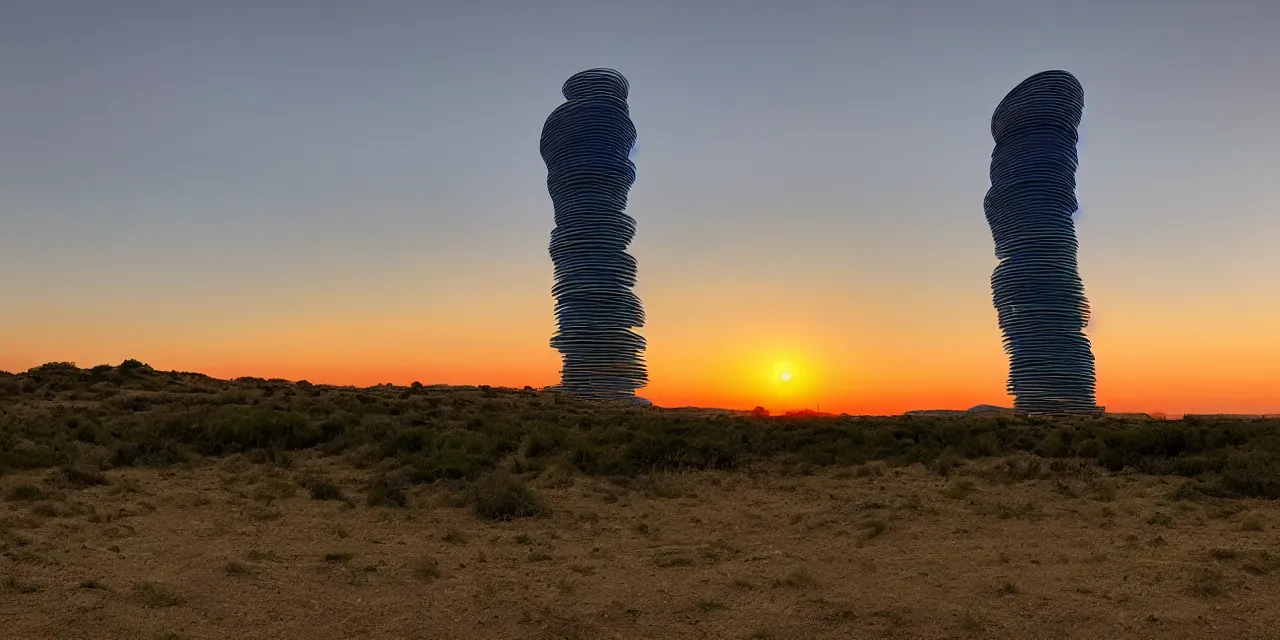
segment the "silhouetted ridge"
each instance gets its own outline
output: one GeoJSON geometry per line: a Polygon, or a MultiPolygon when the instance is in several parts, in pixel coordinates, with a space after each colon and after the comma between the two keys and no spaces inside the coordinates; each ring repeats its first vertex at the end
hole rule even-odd
{"type": "Polygon", "coordinates": [[[1031,413],[1065,414],[1098,413],[1095,396],[1095,366],[1090,343],[1082,330],[1088,323],[1089,307],[1077,266],[1077,241],[1071,215],[1078,209],[1075,190],[1077,128],[1083,114],[1084,94],[1081,84],[1066,71],[1045,71],[1024,80],[1003,99],[993,114],[991,129],[995,142],[990,169],[991,186],[983,204],[1000,262],[992,276],[993,297],[1010,362],[1008,389],[1015,397],[1015,409],[1031,413]]]}
{"type": "Polygon", "coordinates": [[[635,168],[628,156],[637,136],[626,101],[630,87],[624,77],[612,69],[592,69],[570,76],[561,89],[567,101],[552,112],[543,128],[539,149],[548,169],[547,185],[554,207],[556,228],[551,232],[550,253],[554,265],[557,330],[550,345],[561,352],[563,361],[561,389],[577,395],[606,399],[633,399],[635,390],[647,384],[647,372],[642,356],[646,340],[631,330],[645,324],[641,300],[630,290],[636,283],[636,260],[624,251],[636,232],[636,221],[625,213],[629,189],[635,180],[635,168]]]}

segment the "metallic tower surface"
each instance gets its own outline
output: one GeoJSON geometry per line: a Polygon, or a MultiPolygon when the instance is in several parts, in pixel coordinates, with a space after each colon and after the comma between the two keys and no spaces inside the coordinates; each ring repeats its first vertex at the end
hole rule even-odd
{"type": "Polygon", "coordinates": [[[1015,87],[996,108],[990,125],[995,143],[990,168],[991,186],[984,200],[985,214],[991,230],[999,263],[992,276],[993,300],[1004,336],[1004,347],[1010,358],[1008,390],[1015,398],[1015,409],[1034,414],[1098,414],[1095,391],[1095,363],[1089,340],[1083,332],[1090,312],[1077,264],[1077,242],[1072,214],[1079,208],[1075,193],[1078,131],[1084,107],[1084,89],[1071,73],[1055,70],[1035,74],[1015,87]]]}
{"type": "Polygon", "coordinates": [[[557,330],[550,345],[562,353],[561,390],[585,397],[645,402],[635,396],[635,390],[647,384],[647,371],[642,355],[647,342],[632,330],[644,325],[644,313],[639,298],[630,290],[636,283],[636,260],[624,251],[636,232],[636,221],[624,212],[630,187],[635,181],[635,166],[628,157],[637,136],[627,105],[629,84],[621,74],[611,69],[592,69],[572,75],[561,88],[566,101],[546,119],[539,146],[548,171],[547,184],[554,208],[556,228],[551,232],[550,253],[554,266],[557,330]]]}

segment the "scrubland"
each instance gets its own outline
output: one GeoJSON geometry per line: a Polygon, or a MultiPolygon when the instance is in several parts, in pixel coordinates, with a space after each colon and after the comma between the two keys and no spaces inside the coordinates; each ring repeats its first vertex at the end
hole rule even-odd
{"type": "Polygon", "coordinates": [[[1029,638],[1280,638],[1280,420],[955,417],[765,417],[714,411],[668,410],[585,402],[536,390],[387,385],[360,389],[247,378],[225,381],[128,362],[89,369],[54,363],[19,374],[0,374],[0,628],[5,638],[1029,638]]]}

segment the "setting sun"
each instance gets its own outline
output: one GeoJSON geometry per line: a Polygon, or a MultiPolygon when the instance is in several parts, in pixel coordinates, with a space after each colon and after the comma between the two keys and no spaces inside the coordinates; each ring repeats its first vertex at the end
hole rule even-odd
{"type": "Polygon", "coordinates": [[[791,380],[792,376],[791,372],[785,370],[780,377],[783,382],[788,382],[791,380]]]}

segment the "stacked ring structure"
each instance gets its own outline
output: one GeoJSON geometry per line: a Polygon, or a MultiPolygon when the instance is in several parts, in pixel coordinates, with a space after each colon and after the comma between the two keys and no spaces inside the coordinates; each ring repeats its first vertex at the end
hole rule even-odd
{"type": "Polygon", "coordinates": [[[992,115],[991,130],[995,143],[990,166],[991,185],[984,201],[985,214],[993,237],[998,264],[991,278],[994,304],[1009,360],[1008,392],[1015,396],[1014,410],[1031,414],[1064,415],[1097,413],[1095,367],[1090,341],[1083,332],[1089,321],[1090,309],[1078,271],[1077,242],[1072,214],[1077,210],[1076,183],[1078,129],[1084,110],[1084,90],[1076,78],[1066,71],[1051,70],[1028,77],[1005,96],[992,115]]]}
{"type": "Polygon", "coordinates": [[[571,76],[561,88],[566,101],[549,115],[542,131],[539,150],[547,168],[547,188],[553,204],[556,225],[551,234],[549,251],[555,268],[553,289],[557,330],[549,343],[562,354],[561,389],[578,396],[614,400],[633,400],[637,389],[648,384],[647,370],[643,357],[646,341],[632,330],[644,326],[643,304],[632,290],[636,283],[637,261],[625,252],[636,232],[636,221],[625,213],[629,191],[637,176],[629,155],[637,135],[629,115],[627,79],[613,69],[590,69],[571,76]]]}

